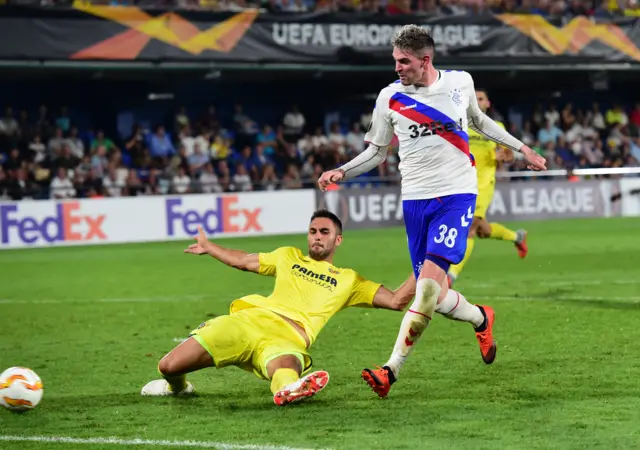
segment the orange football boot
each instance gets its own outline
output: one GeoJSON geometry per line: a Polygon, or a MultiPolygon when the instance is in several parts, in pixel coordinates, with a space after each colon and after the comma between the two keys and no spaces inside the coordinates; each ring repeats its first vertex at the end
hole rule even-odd
{"type": "Polygon", "coordinates": [[[520,258],[524,258],[526,257],[528,252],[527,239],[527,232],[524,230],[517,230],[518,237],[522,236],[522,238],[517,240],[514,244],[517,249],[520,258]]]}
{"type": "Polygon", "coordinates": [[[329,381],[329,374],[325,371],[317,371],[303,377],[295,382],[285,387],[274,395],[274,403],[281,406],[300,401],[312,397],[324,389],[327,385],[329,381]]]}
{"type": "Polygon", "coordinates": [[[362,378],[379,397],[383,398],[387,396],[392,384],[396,381],[393,372],[387,366],[383,367],[376,366],[377,370],[365,369],[362,372],[362,378]]]}
{"type": "Polygon", "coordinates": [[[479,307],[485,317],[484,329],[481,331],[476,330],[476,337],[478,341],[483,361],[487,364],[491,364],[495,359],[497,351],[497,344],[492,335],[492,329],[495,318],[495,313],[492,307],[487,306],[475,305],[479,307]]]}

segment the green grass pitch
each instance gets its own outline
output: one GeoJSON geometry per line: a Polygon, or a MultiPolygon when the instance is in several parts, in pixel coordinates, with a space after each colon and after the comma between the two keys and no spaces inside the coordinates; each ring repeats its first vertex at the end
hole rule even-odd
{"type": "MultiPolygon", "coordinates": [[[[40,407],[24,415],[0,410],[0,435],[133,438],[200,441],[313,448],[476,449],[640,449],[640,219],[611,219],[538,222],[511,225],[528,227],[530,255],[521,261],[511,243],[485,240],[476,244],[474,255],[456,286],[471,301],[496,307],[495,335],[499,345],[497,360],[492,366],[483,365],[471,326],[436,317],[409,360],[387,399],[378,399],[360,379],[360,369],[385,362],[390,353],[403,314],[356,308],[339,313],[324,329],[312,350],[316,369],[328,369],[332,378],[327,390],[308,402],[281,409],[273,404],[268,384],[239,369],[207,370],[190,376],[200,395],[189,399],[140,398],[140,387],[157,376],[156,362],[193,328],[214,315],[226,314],[231,300],[248,293],[270,293],[272,279],[229,269],[209,258],[182,254],[185,242],[0,252],[0,370],[17,364],[35,369],[43,379],[46,391],[40,407]]],[[[335,265],[352,267],[367,277],[395,289],[411,270],[402,228],[347,232],[335,265]]],[[[220,240],[221,245],[257,252],[289,244],[306,249],[305,236],[220,240]]],[[[128,448],[124,445],[91,445],[0,441],[0,448],[128,448]]]]}

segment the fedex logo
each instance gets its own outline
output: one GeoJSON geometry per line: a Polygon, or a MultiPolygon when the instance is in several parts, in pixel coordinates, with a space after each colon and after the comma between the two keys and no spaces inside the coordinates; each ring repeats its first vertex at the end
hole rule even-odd
{"type": "Polygon", "coordinates": [[[237,232],[262,231],[260,219],[261,208],[249,209],[239,208],[235,205],[238,201],[238,196],[232,195],[215,198],[212,209],[198,210],[182,208],[183,199],[179,198],[166,199],[166,207],[167,232],[169,236],[175,235],[179,226],[186,235],[197,235],[197,227],[201,226],[209,234],[213,234],[225,232],[237,232]]]}
{"type": "Polygon", "coordinates": [[[38,219],[31,216],[19,217],[19,204],[6,204],[0,205],[0,232],[2,244],[9,244],[14,229],[19,241],[30,244],[42,239],[49,243],[65,241],[78,241],[103,240],[108,239],[102,228],[106,215],[91,216],[79,214],[80,202],[57,203],[54,215],[38,219]]]}

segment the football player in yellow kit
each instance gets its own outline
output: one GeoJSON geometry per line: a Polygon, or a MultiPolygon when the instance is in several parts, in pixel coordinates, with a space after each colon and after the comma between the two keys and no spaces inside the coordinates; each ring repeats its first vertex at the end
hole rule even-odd
{"type": "MultiPolygon", "coordinates": [[[[470,144],[470,151],[475,161],[478,179],[478,193],[473,221],[468,235],[466,253],[460,264],[450,266],[448,273],[449,285],[451,286],[469,259],[473,250],[476,236],[482,239],[488,238],[508,241],[514,243],[521,258],[526,257],[528,250],[526,241],[527,235],[526,230],[513,231],[501,224],[487,221],[486,214],[494,194],[497,167],[500,162],[512,160],[513,156],[511,150],[504,148],[498,148],[496,143],[469,128],[468,132],[470,144]]],[[[491,105],[487,92],[483,89],[476,89],[476,96],[480,107],[485,114],[491,105]]],[[[504,128],[502,122],[496,122],[504,128]]]]}
{"type": "Polygon", "coordinates": [[[284,405],[311,397],[323,389],[330,379],[327,371],[318,371],[304,375],[312,367],[312,360],[308,350],[330,318],[339,311],[350,306],[371,307],[402,311],[415,294],[415,279],[413,274],[394,292],[379,284],[365,279],[351,269],[335,267],[332,263],[335,250],[342,243],[342,225],[339,219],[329,211],[315,211],[311,219],[308,232],[308,256],[295,247],[281,247],[272,252],[250,254],[243,251],[227,249],[209,241],[200,227],[196,243],[188,247],[184,252],[197,255],[207,254],[231,267],[275,278],[275,288],[269,297],[249,295],[231,302],[230,314],[209,320],[193,331],[188,339],[162,358],[158,367],[162,379],[151,381],[142,390],[141,395],[152,396],[181,395],[193,393],[195,388],[186,379],[186,374],[207,367],[237,366],[270,381],[274,402],[278,405],[284,405]]]}

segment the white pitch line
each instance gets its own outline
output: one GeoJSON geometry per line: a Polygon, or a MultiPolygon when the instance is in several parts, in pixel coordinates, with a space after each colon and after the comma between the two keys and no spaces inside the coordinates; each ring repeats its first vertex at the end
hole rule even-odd
{"type": "MultiPolygon", "coordinates": [[[[542,287],[555,287],[570,286],[607,285],[611,284],[616,285],[631,285],[640,284],[640,280],[635,280],[629,279],[627,280],[612,280],[608,281],[596,280],[571,280],[549,281],[536,282],[542,287]]],[[[469,282],[465,285],[467,289],[479,288],[477,289],[490,288],[503,288],[509,284],[507,283],[479,283],[469,282]]],[[[525,285],[528,281],[524,281],[525,285]]]]}
{"type": "Polygon", "coordinates": [[[0,299],[0,304],[54,304],[95,303],[143,303],[189,301],[197,301],[209,298],[211,296],[195,295],[186,295],[184,296],[145,297],[117,298],[81,299],[34,299],[30,300],[22,299],[0,299]]]}
{"type": "Polygon", "coordinates": [[[623,285],[627,285],[640,284],[640,280],[613,280],[609,281],[595,280],[566,280],[562,281],[553,281],[542,283],[547,286],[561,286],[584,285],[605,285],[610,284],[623,285]]]}
{"type": "Polygon", "coordinates": [[[78,438],[59,436],[22,436],[0,435],[0,441],[13,442],[32,442],[53,443],[76,444],[101,444],[124,445],[130,446],[137,445],[144,446],[195,448],[209,448],[223,450],[312,450],[286,446],[244,444],[236,444],[220,442],[204,441],[181,441],[159,440],[151,440],[138,438],[130,439],[124,439],[115,437],[103,438],[78,438]]]}
{"type": "Polygon", "coordinates": [[[627,301],[630,303],[635,303],[640,302],[640,296],[630,296],[626,297],[614,296],[583,296],[579,295],[563,296],[559,296],[551,295],[545,296],[545,294],[530,296],[525,295],[519,296],[504,296],[498,295],[494,296],[466,294],[467,297],[471,300],[502,300],[525,301],[536,301],[547,300],[551,301],[556,300],[573,300],[577,301],[581,300],[586,301],[627,301]]]}

